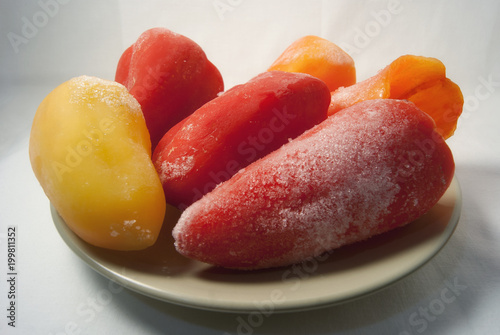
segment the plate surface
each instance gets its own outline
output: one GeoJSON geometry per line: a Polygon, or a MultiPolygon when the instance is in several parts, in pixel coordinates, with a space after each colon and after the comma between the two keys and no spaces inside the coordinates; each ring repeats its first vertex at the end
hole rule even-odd
{"type": "Polygon", "coordinates": [[[171,231],[180,214],[174,210],[168,212],[162,233],[154,246],[143,251],[123,252],[107,250],[89,245],[72,232],[51,205],[51,212],[56,228],[68,246],[85,262],[102,275],[132,290],[157,299],[180,305],[202,309],[230,312],[247,312],[272,309],[275,313],[311,309],[341,303],[373,292],[391,284],[416,270],[437,254],[450,238],[459,220],[461,208],[461,193],[458,181],[454,178],[449,188],[437,204],[426,214],[409,225],[359,243],[341,248],[327,254],[290,267],[255,271],[237,271],[218,268],[183,257],[175,251],[171,231]]]}

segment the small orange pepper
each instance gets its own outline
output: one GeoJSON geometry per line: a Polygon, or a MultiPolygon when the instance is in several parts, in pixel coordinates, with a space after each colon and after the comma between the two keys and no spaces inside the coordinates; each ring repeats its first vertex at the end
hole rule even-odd
{"type": "Polygon", "coordinates": [[[340,87],[353,85],[356,81],[356,74],[354,61],[347,53],[334,43],[320,37],[309,35],[301,38],[292,43],[275,61],[267,71],[277,71],[296,72],[308,74],[324,81],[332,92],[340,87]]]}

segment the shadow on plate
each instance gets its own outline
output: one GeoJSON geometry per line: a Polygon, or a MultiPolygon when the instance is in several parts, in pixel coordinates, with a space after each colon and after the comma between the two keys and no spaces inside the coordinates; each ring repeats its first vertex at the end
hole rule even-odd
{"type": "Polygon", "coordinates": [[[51,206],[52,217],[57,228],[60,234],[71,249],[81,257],[88,261],[106,265],[115,269],[124,268],[134,271],[153,274],[174,276],[190,270],[193,267],[197,266],[196,262],[184,257],[175,251],[174,242],[171,232],[180,215],[179,211],[172,207],[168,206],[163,225],[157,240],[155,244],[147,249],[136,251],[116,251],[98,247],[88,244],[71,231],[64,221],[59,215],[53,206],[51,206]]]}

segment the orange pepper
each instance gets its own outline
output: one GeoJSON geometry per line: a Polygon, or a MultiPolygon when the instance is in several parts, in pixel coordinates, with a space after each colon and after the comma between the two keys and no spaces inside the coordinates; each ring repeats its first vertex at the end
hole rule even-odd
{"type": "Polygon", "coordinates": [[[456,128],[458,119],[462,111],[464,100],[460,89],[457,84],[446,78],[444,79],[434,81],[431,86],[421,89],[406,98],[408,100],[414,103],[422,110],[432,117],[436,123],[437,128],[436,129],[445,139],[452,136],[456,128]]]}
{"type": "Polygon", "coordinates": [[[388,76],[390,88],[390,98],[400,98],[406,95],[412,91],[419,88],[420,86],[433,81],[443,79],[446,77],[446,70],[444,64],[436,58],[410,55],[405,55],[398,58],[389,65],[386,69],[388,76]]]}
{"type": "Polygon", "coordinates": [[[328,114],[330,116],[343,109],[351,106],[359,102],[376,99],[385,99],[389,98],[390,86],[385,74],[380,72],[379,75],[374,76],[349,87],[342,87],[332,92],[331,93],[331,102],[329,107],[328,114]]]}
{"type": "Polygon", "coordinates": [[[323,80],[331,91],[333,91],[340,87],[353,85],[356,81],[356,73],[353,59],[343,50],[335,44],[325,39],[315,36],[309,35],[301,38],[292,43],[275,61],[267,71],[277,71],[296,72],[308,74],[323,80]]]}
{"type": "Polygon", "coordinates": [[[340,110],[362,101],[381,98],[390,99],[405,99],[410,101],[433,118],[436,124],[437,130],[445,139],[453,135],[460,115],[462,111],[464,100],[460,88],[453,82],[446,77],[446,69],[442,62],[434,58],[410,55],[406,55],[398,58],[374,76],[348,87],[338,89],[332,92],[329,115],[334,114],[340,110]]]}

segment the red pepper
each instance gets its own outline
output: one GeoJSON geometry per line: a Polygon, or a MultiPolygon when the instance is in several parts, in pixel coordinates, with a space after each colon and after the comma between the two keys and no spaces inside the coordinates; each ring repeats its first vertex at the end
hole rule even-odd
{"type": "Polygon", "coordinates": [[[206,104],[165,134],[153,154],[153,162],[160,176],[168,202],[180,208],[186,207],[249,164],[275,150],[292,138],[296,137],[308,129],[326,119],[330,96],[329,90],[323,81],[305,74],[272,71],[261,74],[245,84],[234,87],[206,104]]]}
{"type": "Polygon", "coordinates": [[[189,115],[205,103],[216,97],[218,93],[224,89],[222,76],[217,68],[207,59],[206,55],[200,46],[190,39],[164,28],[154,28],[144,32],[132,46],[125,50],[118,63],[115,80],[125,86],[141,105],[142,109],[150,135],[153,149],[162,137],[170,128],[189,115]]]}

